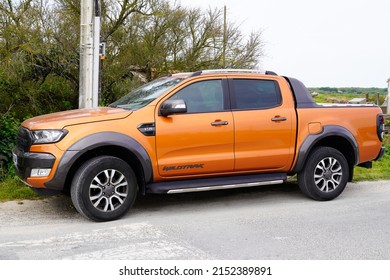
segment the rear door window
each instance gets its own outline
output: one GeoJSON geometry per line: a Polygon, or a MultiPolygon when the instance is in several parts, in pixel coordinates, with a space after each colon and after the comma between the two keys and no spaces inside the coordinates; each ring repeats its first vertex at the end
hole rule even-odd
{"type": "Polygon", "coordinates": [[[262,109],[272,108],[281,105],[282,102],[280,90],[279,86],[277,82],[272,80],[248,79],[231,79],[229,82],[230,88],[232,92],[231,98],[232,108],[234,110],[262,109]]]}

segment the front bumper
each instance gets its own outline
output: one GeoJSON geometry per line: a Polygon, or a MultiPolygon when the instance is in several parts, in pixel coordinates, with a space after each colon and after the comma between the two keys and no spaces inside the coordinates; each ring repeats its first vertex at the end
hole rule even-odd
{"type": "MultiPolygon", "coordinates": [[[[13,149],[13,159],[16,173],[22,180],[26,182],[30,185],[27,179],[31,177],[32,170],[52,169],[56,158],[51,154],[47,153],[43,153],[25,152],[17,148],[13,149]]],[[[33,185],[31,187],[39,187],[33,185]]]]}

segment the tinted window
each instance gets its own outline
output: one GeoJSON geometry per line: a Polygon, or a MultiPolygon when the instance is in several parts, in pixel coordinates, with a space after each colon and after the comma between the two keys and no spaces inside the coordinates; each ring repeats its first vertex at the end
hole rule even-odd
{"type": "Polygon", "coordinates": [[[182,89],[175,94],[169,99],[183,99],[187,106],[187,113],[195,113],[208,112],[223,111],[223,99],[222,80],[208,80],[194,83],[182,89]]]}
{"type": "Polygon", "coordinates": [[[232,82],[233,86],[234,94],[232,103],[235,104],[234,109],[261,109],[275,107],[281,104],[281,97],[279,88],[278,84],[274,81],[268,80],[260,80],[238,79],[234,79],[232,82]]]}

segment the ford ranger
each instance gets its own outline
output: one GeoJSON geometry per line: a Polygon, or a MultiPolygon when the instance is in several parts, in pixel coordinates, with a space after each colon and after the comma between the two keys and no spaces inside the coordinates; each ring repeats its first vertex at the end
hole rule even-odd
{"type": "Polygon", "coordinates": [[[339,196],[353,176],[354,166],[371,167],[372,161],[380,159],[385,151],[382,145],[384,118],[380,108],[375,105],[336,105],[316,104],[306,87],[297,79],[280,76],[272,72],[260,73],[254,70],[228,70],[224,69],[165,75],[142,86],[107,107],[66,111],[31,118],[23,122],[18,133],[17,145],[14,151],[14,163],[18,174],[25,183],[34,188],[57,190],[69,193],[76,209],[84,216],[95,221],[106,221],[116,219],[127,213],[134,203],[138,194],[157,193],[177,193],[278,184],[285,182],[288,176],[297,174],[299,187],[306,196],[316,200],[330,200],[339,196]]]}

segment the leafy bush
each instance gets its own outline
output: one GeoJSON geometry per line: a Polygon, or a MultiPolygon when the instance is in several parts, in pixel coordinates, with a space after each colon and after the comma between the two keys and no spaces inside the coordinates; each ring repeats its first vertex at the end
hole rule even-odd
{"type": "Polygon", "coordinates": [[[12,163],[12,150],[15,146],[17,133],[18,132],[19,122],[14,118],[10,116],[4,115],[0,115],[0,178],[4,176],[6,170],[8,170],[12,163]]]}

